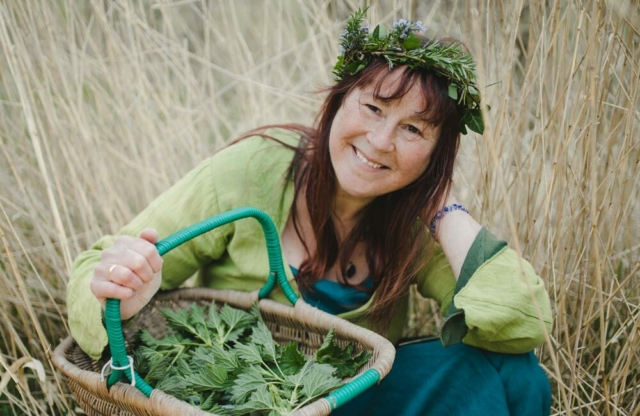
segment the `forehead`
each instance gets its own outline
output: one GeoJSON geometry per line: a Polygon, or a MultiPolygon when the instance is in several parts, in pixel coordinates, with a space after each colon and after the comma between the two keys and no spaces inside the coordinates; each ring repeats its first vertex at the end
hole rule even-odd
{"type": "Polygon", "coordinates": [[[395,71],[382,72],[375,77],[372,81],[364,85],[360,88],[361,94],[366,97],[370,97],[384,102],[411,107],[415,113],[424,113],[427,106],[427,101],[422,87],[420,78],[408,74],[401,70],[393,70],[395,71]]]}

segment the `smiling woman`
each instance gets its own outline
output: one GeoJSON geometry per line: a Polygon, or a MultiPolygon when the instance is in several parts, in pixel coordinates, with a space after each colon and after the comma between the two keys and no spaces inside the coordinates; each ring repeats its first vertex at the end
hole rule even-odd
{"type": "Polygon", "coordinates": [[[398,348],[397,361],[387,379],[340,411],[346,414],[444,414],[541,415],[549,413],[550,385],[531,350],[541,344],[551,324],[549,298],[542,283],[530,265],[478,224],[450,193],[453,169],[461,133],[468,128],[481,132],[480,97],[475,84],[475,63],[458,43],[430,40],[415,33],[423,26],[418,22],[398,21],[389,33],[379,27],[369,34],[360,11],[350,18],[342,38],[343,52],[335,69],[338,81],[330,87],[314,127],[295,125],[270,126],[248,133],[198,166],[150,205],[116,236],[105,236],[75,260],[68,292],[70,329],[78,343],[90,356],[99,357],[107,343],[101,320],[101,305],[107,297],[121,299],[122,318],[134,316],[158,290],[176,288],[197,271],[200,285],[221,289],[252,291],[261,288],[269,274],[262,231],[253,221],[229,224],[197,238],[160,258],[153,245],[158,239],[215,214],[249,204],[271,215],[280,235],[289,278],[295,290],[311,305],[372,329],[398,343],[407,320],[409,287],[415,284],[422,295],[437,300],[446,318],[439,341],[424,342],[398,348]],[[460,400],[459,386],[464,386],[468,400],[460,400]]]}
{"type": "Polygon", "coordinates": [[[338,189],[336,196],[338,206],[342,206],[341,199],[350,197],[355,212],[359,211],[376,197],[401,189],[418,179],[425,171],[429,163],[430,156],[438,140],[440,128],[429,124],[426,120],[419,118],[420,113],[415,110],[425,107],[425,97],[419,85],[413,84],[403,97],[392,101],[385,97],[390,97],[401,80],[400,76],[407,70],[387,72],[394,75],[382,79],[379,93],[375,95],[375,86],[371,85],[354,90],[345,98],[332,123],[329,142],[332,164],[336,174],[338,189]]]}

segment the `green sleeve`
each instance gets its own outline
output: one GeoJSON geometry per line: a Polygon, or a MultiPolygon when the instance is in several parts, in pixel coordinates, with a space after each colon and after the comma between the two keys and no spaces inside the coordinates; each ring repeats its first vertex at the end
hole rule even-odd
{"type": "Polygon", "coordinates": [[[513,353],[522,353],[532,350],[544,341],[545,333],[551,329],[551,314],[550,301],[542,280],[538,277],[530,264],[506,246],[506,242],[499,240],[483,227],[474,241],[465,259],[458,281],[454,280],[452,272],[443,265],[447,259],[436,250],[432,266],[428,269],[430,273],[422,278],[422,285],[418,287],[423,295],[432,297],[438,301],[445,316],[445,320],[441,332],[441,340],[446,347],[461,341],[468,345],[496,352],[513,353]],[[433,287],[439,284],[443,286],[438,289],[433,287]],[[431,285],[426,283],[432,279],[431,285]]]}
{"type": "MultiPolygon", "coordinates": [[[[117,234],[138,236],[140,232],[146,228],[156,228],[161,239],[196,222],[203,220],[218,212],[214,178],[215,164],[219,154],[200,164],[172,187],[161,195],[117,234]]],[[[91,248],[78,256],[72,266],[70,279],[67,290],[68,317],[71,334],[85,352],[93,358],[98,358],[107,344],[107,335],[102,323],[102,307],[90,290],[90,283],[93,276],[93,270],[99,261],[103,250],[113,245],[117,236],[107,235],[98,240],[91,248]]],[[[171,251],[164,256],[162,289],[168,289],[177,287],[196,272],[200,266],[221,256],[225,249],[229,225],[205,234],[171,251]]]]}

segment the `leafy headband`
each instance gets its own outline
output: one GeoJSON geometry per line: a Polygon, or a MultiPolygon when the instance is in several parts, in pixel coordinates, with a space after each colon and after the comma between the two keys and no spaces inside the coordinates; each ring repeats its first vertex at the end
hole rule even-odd
{"type": "Polygon", "coordinates": [[[424,32],[425,29],[420,21],[414,22],[401,19],[395,22],[390,32],[382,25],[377,25],[371,34],[363,19],[366,9],[356,11],[347,20],[345,29],[340,36],[340,43],[341,54],[333,69],[333,73],[338,81],[349,75],[355,75],[378,57],[384,58],[391,68],[395,65],[406,65],[411,69],[424,69],[432,71],[449,80],[448,96],[456,101],[461,112],[460,132],[467,135],[467,128],[482,135],[484,127],[480,105],[480,95],[476,84],[477,80],[476,66],[470,54],[464,52],[459,43],[443,44],[436,41],[429,41],[424,46],[414,32],[424,32]]]}

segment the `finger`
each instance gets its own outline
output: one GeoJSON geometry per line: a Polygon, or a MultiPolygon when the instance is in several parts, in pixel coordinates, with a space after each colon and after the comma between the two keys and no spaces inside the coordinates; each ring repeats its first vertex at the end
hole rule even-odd
{"type": "MultiPolygon", "coordinates": [[[[142,269],[138,269],[131,267],[130,268],[140,275],[146,283],[153,277],[153,274],[161,270],[162,268],[163,261],[155,245],[143,239],[139,238],[134,241],[128,248],[137,253],[144,258],[144,262],[149,266],[150,275],[143,275],[139,273],[146,273],[146,271],[142,269]]],[[[141,264],[132,264],[131,266],[142,266],[141,264]]],[[[135,261],[139,261],[139,259],[135,259],[135,261]]]]}
{"type": "Polygon", "coordinates": [[[108,281],[116,284],[123,287],[136,291],[142,287],[144,283],[142,279],[135,273],[130,269],[122,265],[111,265],[107,274],[108,276],[108,281]]]}
{"type": "Polygon", "coordinates": [[[136,250],[142,254],[146,258],[154,273],[161,272],[163,261],[155,245],[159,238],[156,230],[152,228],[148,228],[141,232],[139,241],[136,245],[136,250]],[[142,241],[148,242],[148,244],[143,244],[142,241]]]}
{"type": "Polygon", "coordinates": [[[141,238],[153,244],[157,242],[159,237],[157,232],[155,229],[151,228],[147,228],[141,232],[140,237],[141,238]]]}
{"type": "Polygon", "coordinates": [[[124,287],[112,282],[103,280],[92,280],[90,287],[93,294],[104,304],[106,298],[110,298],[114,299],[127,300],[135,296],[136,292],[130,288],[124,287]]]}

